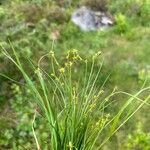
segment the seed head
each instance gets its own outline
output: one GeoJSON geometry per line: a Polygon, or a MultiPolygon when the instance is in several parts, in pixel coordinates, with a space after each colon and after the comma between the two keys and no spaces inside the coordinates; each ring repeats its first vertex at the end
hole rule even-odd
{"type": "Polygon", "coordinates": [[[62,75],[63,74],[65,73],[65,68],[60,68],[59,71],[62,75]]]}
{"type": "Polygon", "coordinates": [[[101,54],[101,51],[98,51],[97,54],[96,52],[92,58],[95,59],[101,54]]]}
{"type": "Polygon", "coordinates": [[[50,51],[49,53],[51,57],[54,57],[54,51],[50,51]]]}

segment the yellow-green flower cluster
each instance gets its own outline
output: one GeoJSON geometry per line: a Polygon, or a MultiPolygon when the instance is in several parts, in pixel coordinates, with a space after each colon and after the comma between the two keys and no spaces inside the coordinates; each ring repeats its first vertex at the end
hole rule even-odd
{"type": "Polygon", "coordinates": [[[68,52],[66,58],[68,60],[76,61],[79,60],[79,61],[83,60],[80,55],[79,56],[78,50],[74,49],[69,51],[68,52]]]}
{"type": "Polygon", "coordinates": [[[65,67],[64,69],[63,67],[59,69],[59,72],[62,74],[66,73],[65,72],[65,67]]]}
{"type": "Polygon", "coordinates": [[[93,55],[92,59],[96,59],[97,57],[101,55],[101,51],[99,51],[93,55]]]}
{"type": "Polygon", "coordinates": [[[54,51],[50,51],[49,53],[51,57],[54,57],[54,51]]]}

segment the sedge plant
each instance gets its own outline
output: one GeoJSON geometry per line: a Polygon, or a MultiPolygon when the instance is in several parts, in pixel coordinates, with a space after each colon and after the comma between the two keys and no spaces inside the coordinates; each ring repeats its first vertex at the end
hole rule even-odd
{"type": "MultiPolygon", "coordinates": [[[[97,73],[95,74],[95,63],[96,59],[100,57],[101,53],[99,52],[90,57],[91,63],[86,59],[82,58],[81,57],[76,49],[68,52],[65,58],[65,63],[61,64],[56,57],[54,51],[51,51],[47,54],[41,57],[39,61],[36,65],[32,63],[32,67],[34,72],[35,80],[32,79],[30,74],[26,72],[21,61],[18,56],[17,52],[13,48],[14,55],[12,56],[3,48],[3,54],[15,64],[22,74],[28,87],[32,93],[34,102],[37,103],[39,109],[42,117],[44,117],[48,124],[49,129],[50,141],[49,146],[51,150],[85,150],[102,149],[103,145],[141,108],[144,104],[149,105],[148,100],[150,99],[150,95],[149,95],[143,99],[139,98],[140,94],[150,89],[150,87],[142,88],[140,91],[133,95],[125,92],[116,91],[115,89],[110,93],[108,95],[104,94],[103,86],[98,86],[97,82],[100,76],[103,64],[102,61],[100,66],[96,71],[97,73]],[[109,109],[106,109],[113,104],[113,97],[120,94],[125,95],[126,99],[118,111],[114,114],[109,113],[109,109]],[[42,67],[41,63],[45,57],[49,57],[51,61],[51,67],[47,70],[42,67]],[[81,71],[84,75],[80,76],[78,71],[80,71],[80,69],[76,67],[82,64],[84,66],[81,71]]],[[[36,133],[34,130],[34,122],[36,118],[36,114],[34,117],[32,129],[33,129],[33,133],[38,150],[42,150],[42,148],[38,142],[39,137],[36,137],[36,133]]],[[[105,84],[108,78],[106,78],[105,84]]],[[[37,111],[34,113],[38,113],[37,111]]]]}

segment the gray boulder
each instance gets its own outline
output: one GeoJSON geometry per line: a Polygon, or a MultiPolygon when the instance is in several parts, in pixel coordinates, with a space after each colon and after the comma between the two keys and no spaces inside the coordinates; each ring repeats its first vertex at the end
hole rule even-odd
{"type": "Polygon", "coordinates": [[[72,15],[71,19],[73,23],[80,27],[81,30],[86,31],[92,31],[101,30],[107,27],[108,27],[113,24],[113,21],[106,13],[102,12],[97,12],[93,11],[90,9],[84,6],[80,8],[75,11],[72,15]]]}

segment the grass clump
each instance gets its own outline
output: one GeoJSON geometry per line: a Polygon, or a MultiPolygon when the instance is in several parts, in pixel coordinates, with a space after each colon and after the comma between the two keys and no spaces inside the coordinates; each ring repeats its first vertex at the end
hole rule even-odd
{"type": "Polygon", "coordinates": [[[127,22],[126,16],[124,16],[124,15],[120,13],[121,14],[117,14],[115,18],[116,18],[116,23],[117,27],[116,25],[116,31],[120,33],[125,32],[127,31],[129,27],[127,26],[129,26],[127,22]]]}
{"type": "Polygon", "coordinates": [[[36,132],[34,130],[34,122],[36,118],[36,114],[39,113],[43,116],[48,124],[50,139],[49,148],[55,150],[87,150],[100,149],[110,138],[117,131],[133,116],[135,112],[141,108],[145,104],[146,104],[150,97],[150,94],[142,100],[138,96],[143,92],[149,89],[149,87],[143,89],[138,92],[134,95],[129,94],[124,92],[120,92],[115,89],[110,93],[106,95],[103,89],[104,85],[108,78],[108,76],[102,86],[98,86],[98,81],[100,77],[103,61],[100,62],[100,66],[96,74],[97,75],[93,74],[94,70],[95,63],[101,52],[96,53],[90,58],[90,62],[79,55],[77,50],[69,51],[66,56],[64,64],[60,64],[53,51],[51,51],[41,57],[36,65],[30,61],[30,63],[34,72],[34,81],[32,78],[24,69],[20,60],[15,50],[13,50],[14,54],[14,58],[5,50],[3,50],[3,54],[9,58],[17,67],[21,72],[26,82],[27,86],[31,91],[33,100],[38,104],[38,111],[35,111],[32,128],[34,137],[39,150],[42,149],[38,141],[41,138],[36,136],[36,132]],[[120,94],[125,95],[125,99],[119,109],[114,111],[109,108],[115,101],[114,96],[120,94]],[[50,66],[47,70],[42,66],[42,62],[46,57],[50,58],[50,66]],[[82,65],[84,68],[84,77],[80,75],[80,71],[77,67],[82,65]],[[99,143],[96,148],[97,142],[99,143]]]}

